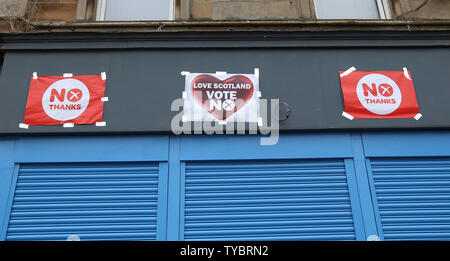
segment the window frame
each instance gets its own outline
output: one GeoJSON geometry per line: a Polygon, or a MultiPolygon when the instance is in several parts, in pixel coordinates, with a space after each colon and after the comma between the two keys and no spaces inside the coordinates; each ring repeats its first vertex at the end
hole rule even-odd
{"type": "Polygon", "coordinates": [[[380,18],[381,19],[392,19],[392,9],[390,5],[389,0],[376,0],[379,12],[380,18]]]}
{"type": "MultiPolygon", "coordinates": [[[[375,1],[378,9],[378,13],[380,17],[379,20],[393,19],[392,18],[392,9],[389,0],[377,0],[375,1]]],[[[317,9],[315,5],[315,0],[314,2],[314,12],[317,20],[328,20],[326,19],[322,19],[318,18],[317,9]]],[[[355,20],[353,19],[349,19],[343,18],[343,20],[355,20]]],[[[358,20],[360,19],[355,19],[358,20]]]]}
{"type": "MultiPolygon", "coordinates": [[[[96,3],[96,13],[95,20],[98,21],[105,21],[106,13],[107,0],[97,0],[96,3]]],[[[169,17],[168,21],[170,21],[174,20],[175,16],[175,0],[169,0],[170,2],[169,17]]]]}

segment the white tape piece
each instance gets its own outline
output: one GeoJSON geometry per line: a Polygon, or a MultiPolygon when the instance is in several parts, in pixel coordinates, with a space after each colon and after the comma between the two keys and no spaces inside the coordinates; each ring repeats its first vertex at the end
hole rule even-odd
{"type": "Polygon", "coordinates": [[[408,69],[405,67],[403,69],[404,75],[408,80],[412,80],[409,73],[408,69]]]}
{"type": "Polygon", "coordinates": [[[38,79],[38,77],[37,72],[33,72],[33,79],[38,79]]]}
{"type": "Polygon", "coordinates": [[[20,123],[19,126],[19,128],[24,129],[28,129],[29,127],[29,125],[24,123],[20,123]]]}
{"type": "Polygon", "coordinates": [[[419,113],[415,115],[414,118],[415,120],[419,120],[423,115],[420,113],[419,113]]]}
{"type": "Polygon", "coordinates": [[[262,97],[262,94],[259,90],[257,93],[257,97],[260,98],[262,97]]]}
{"type": "Polygon", "coordinates": [[[102,80],[106,80],[107,79],[106,76],[106,72],[102,72],[101,74],[101,78],[102,80]]]}
{"type": "Polygon", "coordinates": [[[353,120],[354,119],[354,115],[353,117],[351,114],[349,114],[344,111],[342,114],[342,116],[350,120],[353,120]]]}
{"type": "Polygon", "coordinates": [[[74,123],[64,123],[63,126],[65,128],[70,128],[74,127],[74,123]]]}
{"type": "Polygon", "coordinates": [[[77,235],[69,235],[66,240],[67,241],[81,241],[80,237],[77,235]]]}
{"type": "Polygon", "coordinates": [[[183,71],[182,70],[181,75],[186,76],[190,74],[191,73],[187,71],[183,71]]]}
{"type": "Polygon", "coordinates": [[[103,102],[108,102],[109,100],[109,98],[107,97],[102,97],[101,100],[103,102]]]}
{"type": "Polygon", "coordinates": [[[258,120],[258,126],[261,127],[263,126],[263,121],[261,117],[259,117],[258,120]]]}
{"type": "Polygon", "coordinates": [[[368,236],[366,240],[369,241],[380,241],[380,237],[377,235],[371,235],[369,236],[368,236]]]}
{"type": "Polygon", "coordinates": [[[259,78],[259,68],[255,68],[254,70],[254,74],[255,78],[259,78]]]}
{"type": "Polygon", "coordinates": [[[73,77],[73,73],[64,73],[63,76],[64,78],[68,78],[73,77]]]}
{"type": "Polygon", "coordinates": [[[182,92],[182,97],[183,99],[187,99],[187,92],[185,91],[182,92]]]}
{"type": "Polygon", "coordinates": [[[226,121],[220,120],[219,119],[219,124],[221,125],[225,125],[228,123],[226,121]]]}
{"type": "Polygon", "coordinates": [[[346,76],[351,73],[355,71],[356,69],[353,65],[352,67],[348,69],[344,72],[340,74],[340,76],[341,78],[346,76]]]}
{"type": "Polygon", "coordinates": [[[105,127],[106,126],[106,122],[96,122],[96,126],[101,127],[105,127]]]}
{"type": "Polygon", "coordinates": [[[186,116],[182,116],[182,121],[183,123],[187,122],[187,117],[186,116]]]}
{"type": "Polygon", "coordinates": [[[216,75],[226,75],[227,73],[228,72],[220,71],[216,71],[216,75]]]}

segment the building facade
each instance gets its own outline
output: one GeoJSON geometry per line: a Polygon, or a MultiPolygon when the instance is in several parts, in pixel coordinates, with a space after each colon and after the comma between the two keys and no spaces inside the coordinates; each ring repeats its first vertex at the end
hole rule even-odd
{"type": "MultiPolygon", "coordinates": [[[[4,1],[0,5],[0,53],[0,156],[0,240],[187,240],[258,241],[267,240],[450,240],[450,91],[448,87],[450,62],[450,2],[442,0],[378,0],[353,1],[301,0],[297,1],[269,0],[89,1],[4,1]],[[204,129],[206,122],[183,120],[181,112],[190,86],[186,80],[191,72],[215,75],[217,83],[227,82],[219,75],[253,75],[258,83],[259,112],[268,111],[268,120],[240,127],[232,122],[216,122],[213,134],[204,129]],[[27,124],[27,116],[38,122],[43,119],[32,107],[34,82],[49,76],[71,79],[94,74],[105,86],[102,102],[102,121],[91,124],[27,124]],[[399,73],[401,79],[390,85],[402,90],[400,110],[413,110],[414,117],[383,117],[390,112],[367,118],[348,116],[348,101],[343,79],[359,73],[399,73]],[[404,90],[414,93],[415,108],[403,108],[408,97],[404,90]],[[268,138],[274,138],[270,144],[262,144],[268,138]]],[[[380,87],[374,89],[368,84],[364,93],[387,97],[380,87]]],[[[36,104],[44,107],[44,93],[36,104]]],[[[56,92],[53,99],[63,99],[56,92]]]]}

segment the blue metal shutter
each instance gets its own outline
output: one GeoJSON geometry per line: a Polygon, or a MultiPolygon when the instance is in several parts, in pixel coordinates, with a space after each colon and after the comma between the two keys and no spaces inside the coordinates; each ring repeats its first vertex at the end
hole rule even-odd
{"type": "Polygon", "coordinates": [[[381,222],[385,240],[450,240],[450,158],[390,158],[388,159],[371,159],[371,165],[381,222]]]}
{"type": "Polygon", "coordinates": [[[22,164],[20,168],[8,227],[6,240],[65,240],[71,235],[76,235],[82,240],[155,240],[156,234],[158,164],[104,163],[106,164],[22,164]]]}
{"type": "Polygon", "coordinates": [[[298,160],[293,161],[199,162],[187,162],[185,169],[185,201],[184,240],[349,240],[355,240],[355,231],[351,209],[345,169],[343,160],[298,160]]]}

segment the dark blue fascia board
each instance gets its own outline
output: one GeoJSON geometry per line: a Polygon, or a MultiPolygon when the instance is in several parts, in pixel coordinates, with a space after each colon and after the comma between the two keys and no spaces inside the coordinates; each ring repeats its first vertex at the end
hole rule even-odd
{"type": "Polygon", "coordinates": [[[138,33],[124,32],[109,33],[104,32],[62,33],[5,33],[0,35],[4,50],[39,50],[72,49],[125,49],[156,48],[272,48],[343,47],[428,47],[432,46],[439,47],[450,46],[450,30],[438,31],[414,31],[410,32],[400,31],[295,31],[288,32],[270,31],[205,31],[197,32],[193,31],[167,32],[142,32],[138,33]]]}

